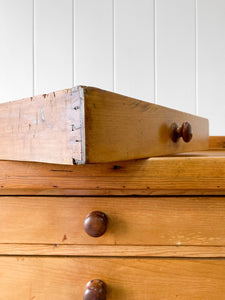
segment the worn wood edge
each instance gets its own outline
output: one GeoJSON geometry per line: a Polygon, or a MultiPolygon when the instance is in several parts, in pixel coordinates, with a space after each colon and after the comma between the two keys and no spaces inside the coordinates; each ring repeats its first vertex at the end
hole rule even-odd
{"type": "Polygon", "coordinates": [[[209,139],[209,148],[212,149],[224,149],[225,147],[225,136],[210,136],[209,139]]]}
{"type": "MultiPolygon", "coordinates": [[[[50,114],[44,115],[44,104],[47,100],[48,104],[54,99],[56,104],[64,103],[65,101],[66,108],[61,108],[61,113],[63,113],[64,119],[64,124],[67,123],[73,127],[72,131],[68,129],[64,132],[59,126],[57,133],[59,137],[63,134],[67,139],[65,144],[60,138],[56,137],[56,133],[51,128],[54,142],[52,143],[55,147],[54,151],[54,155],[49,156],[49,148],[44,152],[39,150],[43,148],[43,144],[40,141],[40,137],[34,139],[35,133],[34,133],[31,145],[35,142],[40,144],[33,147],[30,151],[20,151],[19,156],[16,150],[11,152],[6,149],[17,149],[19,142],[13,147],[10,143],[13,137],[5,132],[4,128],[0,135],[3,139],[5,143],[4,136],[10,136],[6,141],[11,147],[7,145],[2,148],[6,151],[0,151],[1,160],[21,161],[30,162],[39,162],[47,164],[60,164],[64,165],[83,164],[85,163],[85,159],[81,152],[82,150],[82,140],[80,137],[82,133],[84,135],[83,129],[80,123],[83,119],[83,114],[82,109],[84,112],[84,102],[82,98],[82,93],[83,89],[79,86],[74,86],[76,87],[56,91],[45,94],[36,95],[32,97],[25,98],[4,103],[0,103],[0,107],[3,111],[6,106],[6,110],[10,111],[10,107],[23,106],[23,103],[27,105],[25,112],[31,110],[31,101],[36,112],[38,104],[41,108],[41,114],[42,121],[46,121],[46,125],[42,131],[45,131],[51,127],[51,123],[47,120],[51,119],[50,114]],[[72,110],[75,106],[77,107],[76,111],[72,110]],[[58,146],[62,144],[62,147],[58,146]]],[[[25,138],[30,131],[25,126],[21,134],[24,138],[24,144],[29,142],[31,138],[25,138]]],[[[59,123],[59,113],[54,116],[55,124],[59,123]]],[[[41,126],[42,122],[41,123],[37,114],[36,126],[41,126]]],[[[23,126],[27,121],[25,117],[20,122],[23,126]]],[[[3,117],[10,123],[11,118],[3,115],[3,117]]],[[[34,129],[31,133],[35,130],[40,131],[40,129],[34,129]]],[[[18,138],[22,139],[17,132],[18,138]]],[[[48,109],[50,104],[46,105],[48,109]]],[[[54,112],[58,112],[56,108],[54,112]]],[[[26,149],[29,147],[23,147],[26,149]]]]}
{"type": "Polygon", "coordinates": [[[86,152],[85,133],[85,109],[84,107],[85,103],[84,94],[84,90],[82,86],[75,86],[73,89],[73,90],[78,92],[79,97],[80,115],[80,124],[81,142],[80,140],[81,146],[81,159],[77,159],[76,157],[73,157],[73,163],[77,165],[81,165],[86,163],[86,152]]]}
{"type": "Polygon", "coordinates": [[[82,87],[79,87],[80,91],[80,95],[81,115],[81,164],[85,164],[86,162],[86,143],[85,126],[85,104],[84,91],[82,87]]]}
{"type": "Polygon", "coordinates": [[[151,246],[107,245],[72,245],[50,244],[0,244],[0,255],[12,255],[49,256],[47,255],[56,256],[109,256],[140,257],[203,257],[207,258],[214,257],[225,257],[225,246],[151,246]]]}

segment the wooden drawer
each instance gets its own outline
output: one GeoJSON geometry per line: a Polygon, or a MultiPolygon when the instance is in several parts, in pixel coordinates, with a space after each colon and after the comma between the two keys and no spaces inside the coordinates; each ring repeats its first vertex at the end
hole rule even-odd
{"type": "Polygon", "coordinates": [[[152,299],[156,300],[161,299],[197,299],[201,300],[204,299],[223,300],[225,293],[225,260],[207,259],[139,259],[131,258],[127,259],[117,258],[73,258],[29,257],[8,257],[0,256],[0,279],[1,299],[14,300],[22,299],[25,300],[77,300],[83,299],[86,283],[93,279],[100,279],[104,281],[107,286],[107,300],[147,300],[152,299]]]}
{"type": "Polygon", "coordinates": [[[158,105],[95,88],[78,86],[74,88],[37,96],[7,103],[1,103],[0,108],[1,121],[0,126],[1,149],[0,154],[0,159],[7,160],[31,161],[61,164],[80,164],[128,160],[198,150],[208,150],[209,134],[209,123],[207,119],[158,105]]]}
{"type": "Polygon", "coordinates": [[[0,199],[0,244],[8,243],[71,244],[77,245],[84,244],[119,245],[213,245],[225,245],[225,197],[134,197],[132,198],[118,197],[17,197],[13,196],[9,197],[2,196],[0,199]],[[101,237],[95,238],[88,235],[84,229],[84,221],[86,216],[93,211],[100,211],[106,214],[108,221],[108,226],[106,232],[101,237]]]}

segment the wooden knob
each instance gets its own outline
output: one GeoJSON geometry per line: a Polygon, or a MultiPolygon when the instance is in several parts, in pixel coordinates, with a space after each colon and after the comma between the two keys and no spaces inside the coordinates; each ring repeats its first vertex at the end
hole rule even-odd
{"type": "Polygon", "coordinates": [[[94,279],[94,280],[89,281],[87,285],[86,286],[85,292],[83,298],[83,300],[106,300],[107,292],[106,284],[102,281],[98,279],[94,279]]]}
{"type": "Polygon", "coordinates": [[[86,218],[84,222],[84,228],[87,234],[93,237],[99,237],[101,236],[106,232],[107,228],[108,221],[107,217],[103,212],[97,211],[92,211],[94,212],[89,213],[86,218]]]}
{"type": "Polygon", "coordinates": [[[188,122],[184,122],[180,128],[177,123],[173,123],[171,126],[171,137],[173,141],[173,142],[177,142],[180,137],[182,137],[185,143],[190,142],[191,138],[192,140],[193,132],[192,127],[190,123],[188,122]]]}

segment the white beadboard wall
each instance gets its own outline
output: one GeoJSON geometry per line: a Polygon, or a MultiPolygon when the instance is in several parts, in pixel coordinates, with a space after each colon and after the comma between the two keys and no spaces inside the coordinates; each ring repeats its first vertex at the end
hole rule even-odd
{"type": "Polygon", "coordinates": [[[210,135],[225,135],[225,120],[224,116],[225,108],[225,0],[0,0],[0,102],[5,102],[65,88],[69,88],[77,84],[94,86],[151,102],[207,117],[210,121],[210,135]]]}

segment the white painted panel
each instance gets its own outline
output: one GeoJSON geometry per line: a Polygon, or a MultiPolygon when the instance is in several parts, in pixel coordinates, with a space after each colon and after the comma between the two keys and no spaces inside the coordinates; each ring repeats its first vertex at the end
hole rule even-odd
{"type": "Polygon", "coordinates": [[[122,94],[147,101],[154,102],[154,11],[153,0],[115,0],[115,91],[122,94]]]}
{"type": "Polygon", "coordinates": [[[195,113],[195,0],[156,0],[156,33],[157,43],[156,47],[157,51],[157,102],[162,105],[188,112],[195,113]]]}
{"type": "Polygon", "coordinates": [[[96,1],[92,0],[75,0],[75,83],[80,84],[98,87],[108,90],[113,90],[113,16],[113,0],[100,0],[96,1]]]}
{"type": "Polygon", "coordinates": [[[225,59],[225,0],[198,0],[197,6],[198,26],[198,78],[199,86],[198,90],[199,114],[208,118],[210,122],[210,135],[225,135],[225,59]]]}
{"type": "Polygon", "coordinates": [[[51,91],[63,89],[71,87],[73,84],[73,19],[73,9],[72,0],[35,0],[35,12],[34,16],[35,24],[35,88],[35,94],[46,93],[51,91]]]}
{"type": "Polygon", "coordinates": [[[32,45],[32,1],[28,0],[12,1],[14,0],[0,0],[0,102],[15,100],[20,98],[32,96],[33,90],[33,59],[32,52],[33,54],[32,45]]]}

